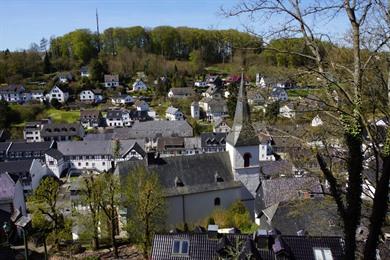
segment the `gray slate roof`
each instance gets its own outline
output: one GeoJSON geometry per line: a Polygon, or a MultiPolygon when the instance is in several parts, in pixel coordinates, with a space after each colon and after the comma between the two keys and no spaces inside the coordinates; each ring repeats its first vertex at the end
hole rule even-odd
{"type": "Polygon", "coordinates": [[[47,141],[43,142],[34,142],[30,143],[24,142],[12,142],[12,143],[9,149],[9,152],[21,152],[40,151],[45,151],[49,149],[53,146],[53,142],[47,141]]]}
{"type": "Polygon", "coordinates": [[[10,174],[12,174],[25,173],[30,171],[31,165],[33,161],[34,160],[20,160],[18,161],[14,161],[0,162],[0,173],[4,173],[6,172],[10,174]]]}
{"type": "Polygon", "coordinates": [[[42,137],[63,136],[80,136],[83,134],[82,131],[82,126],[78,123],[68,124],[64,123],[62,124],[45,124],[42,129],[41,131],[41,135],[42,137]]]}
{"type": "Polygon", "coordinates": [[[141,166],[146,166],[148,170],[153,170],[159,175],[160,181],[167,192],[167,196],[172,196],[180,194],[196,193],[210,190],[214,190],[230,188],[242,187],[242,184],[233,180],[229,156],[227,152],[221,153],[200,154],[189,156],[182,156],[162,158],[155,159],[149,155],[148,160],[123,162],[119,163],[114,173],[121,175],[121,178],[125,177],[128,173],[141,166]],[[175,183],[177,178],[185,185],[182,187],[176,187],[175,183]],[[223,182],[216,182],[216,174],[222,178],[223,182]]]}
{"type": "Polygon", "coordinates": [[[162,120],[153,120],[155,121],[136,122],[129,128],[118,128],[114,129],[114,133],[113,138],[118,139],[127,139],[150,138],[154,138],[160,136],[166,137],[173,136],[181,136],[186,137],[193,136],[193,130],[190,124],[185,120],[172,121],[162,120]]]}
{"type": "Polygon", "coordinates": [[[291,200],[296,199],[299,197],[298,191],[308,191],[318,193],[322,193],[322,188],[318,178],[312,177],[293,177],[289,178],[279,178],[267,180],[262,180],[260,187],[257,193],[256,202],[256,211],[258,212],[264,209],[269,207],[274,204],[291,200]]]}
{"type": "Polygon", "coordinates": [[[2,200],[6,200],[13,199],[15,191],[15,183],[11,177],[6,173],[0,173],[0,201],[2,200]]]}
{"type": "Polygon", "coordinates": [[[241,82],[238,95],[235,114],[234,119],[233,127],[228,135],[227,140],[228,143],[234,146],[247,146],[258,145],[259,141],[256,132],[253,127],[251,123],[250,114],[250,108],[247,101],[246,90],[244,83],[244,77],[242,72],[241,78],[241,82]]]}
{"type": "MultiPolygon", "coordinates": [[[[58,143],[58,151],[62,153],[62,154],[66,156],[81,155],[113,155],[115,145],[115,141],[107,140],[105,141],[67,141],[58,143]]],[[[120,140],[121,150],[120,148],[120,153],[122,156],[133,147],[137,149],[141,154],[141,155],[145,155],[145,153],[139,144],[134,140],[120,140]]]]}

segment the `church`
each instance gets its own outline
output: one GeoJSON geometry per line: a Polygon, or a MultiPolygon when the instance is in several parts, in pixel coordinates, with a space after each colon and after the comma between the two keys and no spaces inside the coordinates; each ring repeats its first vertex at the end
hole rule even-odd
{"type": "Polygon", "coordinates": [[[121,182],[138,167],[143,166],[149,171],[153,171],[157,173],[165,190],[167,206],[167,226],[172,227],[182,224],[196,223],[208,217],[218,207],[227,209],[232,203],[238,200],[242,201],[254,218],[254,210],[256,191],[260,182],[259,177],[260,173],[259,160],[259,139],[251,123],[249,107],[247,100],[245,87],[242,74],[233,127],[227,137],[226,144],[227,152],[204,154],[199,154],[188,156],[179,156],[163,158],[156,154],[149,153],[144,160],[120,162],[114,173],[120,176],[121,182]]]}

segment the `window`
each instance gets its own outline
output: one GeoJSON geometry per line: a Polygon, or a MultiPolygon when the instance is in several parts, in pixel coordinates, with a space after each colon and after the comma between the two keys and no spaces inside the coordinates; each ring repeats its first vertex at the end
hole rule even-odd
{"type": "Polygon", "coordinates": [[[221,202],[220,198],[218,197],[214,199],[214,206],[220,206],[221,202]]]}
{"type": "Polygon", "coordinates": [[[188,255],[189,253],[189,241],[187,240],[175,240],[173,241],[172,254],[179,255],[188,255]]]}
{"type": "Polygon", "coordinates": [[[315,260],[333,260],[332,253],[330,249],[328,248],[313,248],[314,252],[315,260]]]}
{"type": "Polygon", "coordinates": [[[244,167],[249,167],[250,165],[251,154],[249,153],[245,153],[243,157],[244,157],[244,167]]]}

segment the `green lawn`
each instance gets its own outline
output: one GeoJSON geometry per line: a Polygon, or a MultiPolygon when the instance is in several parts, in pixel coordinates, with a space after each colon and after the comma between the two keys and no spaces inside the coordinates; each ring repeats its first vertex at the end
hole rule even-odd
{"type": "Polygon", "coordinates": [[[46,110],[43,114],[45,118],[49,117],[56,123],[74,123],[78,121],[80,116],[80,111],[76,110],[77,111],[69,111],[59,110],[51,108],[51,109],[46,110]]]}

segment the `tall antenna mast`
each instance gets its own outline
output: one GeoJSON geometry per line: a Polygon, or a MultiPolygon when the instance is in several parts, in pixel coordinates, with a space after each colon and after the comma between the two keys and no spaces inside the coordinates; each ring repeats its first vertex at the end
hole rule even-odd
{"type": "Polygon", "coordinates": [[[98,54],[100,51],[100,38],[99,25],[98,10],[96,7],[96,18],[97,34],[97,40],[98,54]]]}

